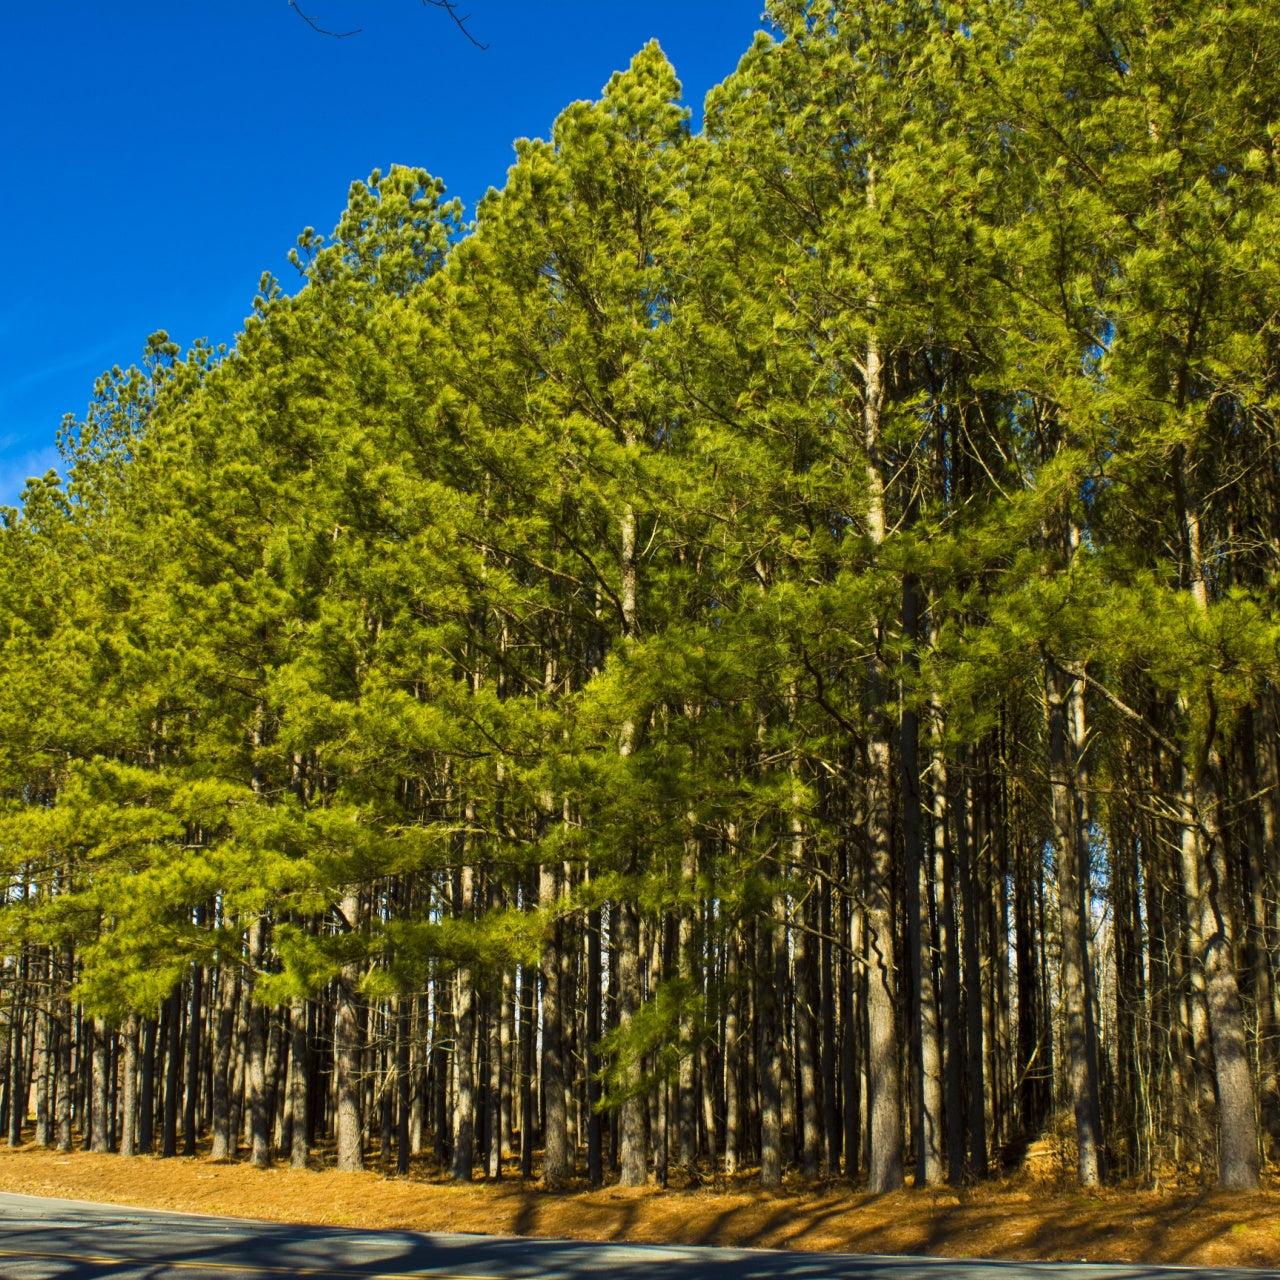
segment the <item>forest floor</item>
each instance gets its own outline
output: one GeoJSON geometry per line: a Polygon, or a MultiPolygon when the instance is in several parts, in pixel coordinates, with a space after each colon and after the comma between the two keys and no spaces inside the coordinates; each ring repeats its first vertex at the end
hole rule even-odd
{"type": "Polygon", "coordinates": [[[464,1186],[417,1170],[407,1178],[326,1170],[255,1169],[246,1163],[214,1163],[204,1158],[138,1159],[28,1147],[0,1149],[0,1191],[304,1224],[600,1240],[1029,1260],[1145,1262],[1202,1266],[1280,1267],[1280,1190],[1244,1194],[1189,1188],[1149,1191],[1110,1188],[1088,1193],[1065,1189],[1058,1179],[1019,1175],[968,1188],[871,1195],[839,1182],[767,1193],[751,1186],[749,1177],[682,1189],[573,1189],[553,1193],[513,1176],[464,1186]]]}

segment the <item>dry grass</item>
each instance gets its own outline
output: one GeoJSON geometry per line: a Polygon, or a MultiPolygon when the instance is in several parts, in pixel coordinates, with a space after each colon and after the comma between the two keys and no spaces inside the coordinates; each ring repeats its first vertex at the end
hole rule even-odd
{"type": "Polygon", "coordinates": [[[834,1184],[823,1189],[794,1187],[773,1195],[752,1188],[747,1178],[724,1187],[675,1190],[572,1189],[554,1194],[510,1176],[496,1182],[459,1185],[419,1174],[401,1179],[321,1170],[255,1169],[243,1163],[217,1164],[198,1158],[124,1160],[111,1155],[63,1154],[32,1146],[0,1150],[0,1190],[297,1223],[639,1242],[656,1242],[1016,1259],[1074,1260],[1252,1266],[1280,1266],[1280,1192],[1241,1194],[1187,1190],[1151,1192],[1109,1189],[1085,1195],[1025,1176],[961,1191],[908,1191],[875,1197],[834,1184]]]}

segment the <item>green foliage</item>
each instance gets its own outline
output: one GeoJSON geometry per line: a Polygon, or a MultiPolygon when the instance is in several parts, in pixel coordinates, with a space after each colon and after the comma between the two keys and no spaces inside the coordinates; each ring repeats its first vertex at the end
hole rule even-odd
{"type": "MultiPolygon", "coordinates": [[[[950,750],[980,740],[1012,704],[1036,709],[1047,659],[1089,672],[1097,687],[1124,691],[1149,730],[1178,741],[1189,762],[1226,734],[1280,665],[1275,569],[1279,22],[1269,6],[1144,1],[1031,5],[773,3],[773,23],[710,98],[696,136],[678,82],[655,43],[603,90],[560,115],[548,141],[520,140],[506,184],[483,200],[464,232],[461,206],[421,169],[397,168],[353,186],[329,240],[309,229],[298,239],[302,288],[286,297],[270,279],[231,353],[149,339],[141,368],[104,374],[83,423],[66,423],[67,485],[51,475],[29,486],[0,529],[0,851],[10,883],[28,886],[0,912],[10,952],[27,940],[75,946],[87,1006],[111,1015],[154,1008],[190,964],[240,957],[244,930],[259,916],[276,922],[255,998],[280,1003],[313,995],[353,963],[370,996],[417,989],[457,965],[489,975],[534,962],[553,920],[630,900],[651,921],[715,901],[722,931],[765,918],[771,899],[829,863],[859,814],[867,783],[861,755],[877,716],[930,708],[950,750]],[[533,868],[569,863],[574,884],[559,914],[532,907],[533,868]],[[885,401],[874,441],[867,437],[868,351],[883,359],[885,401]],[[900,616],[904,575],[918,579],[927,626],[908,634],[900,616]],[[489,903],[460,907],[451,884],[461,866],[478,868],[489,903]],[[378,905],[366,926],[338,918],[347,894],[378,905]]],[[[609,1098],[646,1085],[633,1071],[643,1058],[669,1070],[701,996],[679,981],[659,982],[632,1023],[604,1042],[609,1098]]],[[[1090,713],[1109,723],[1118,693],[1090,713]]]]}

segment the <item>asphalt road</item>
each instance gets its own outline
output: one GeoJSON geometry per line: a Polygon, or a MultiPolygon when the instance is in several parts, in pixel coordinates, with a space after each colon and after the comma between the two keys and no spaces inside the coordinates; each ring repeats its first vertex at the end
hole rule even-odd
{"type": "Polygon", "coordinates": [[[388,1280],[392,1277],[429,1277],[435,1280],[692,1280],[1031,1280],[1233,1280],[1280,1275],[1277,1271],[1084,1264],[1032,1264],[672,1246],[642,1246],[467,1235],[369,1231],[288,1225],[150,1211],[72,1201],[0,1194],[0,1277],[7,1280],[262,1280],[279,1277],[330,1277],[334,1280],[388,1280]]]}

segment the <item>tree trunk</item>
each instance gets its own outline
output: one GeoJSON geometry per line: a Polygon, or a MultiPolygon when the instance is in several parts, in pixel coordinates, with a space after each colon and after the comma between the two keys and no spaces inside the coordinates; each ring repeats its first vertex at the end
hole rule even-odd
{"type": "Polygon", "coordinates": [[[816,922],[816,893],[811,891],[807,894],[801,924],[794,932],[793,950],[795,969],[796,1027],[796,1053],[798,1068],[802,1141],[802,1175],[808,1181],[817,1180],[821,1170],[822,1138],[818,1076],[818,1053],[816,1027],[817,986],[813,951],[817,950],[812,930],[816,922]]]}
{"type": "MultiPolygon", "coordinates": [[[[875,1194],[900,1188],[904,1179],[900,1097],[900,1071],[892,891],[894,853],[892,841],[892,804],[895,791],[888,728],[885,719],[886,682],[883,661],[876,652],[866,664],[869,729],[867,737],[867,832],[868,852],[865,919],[867,968],[869,1133],[870,1139],[868,1189],[875,1194]]],[[[869,492],[866,520],[867,532],[876,549],[881,547],[887,535],[880,450],[881,416],[885,391],[881,356],[877,339],[873,336],[866,342],[862,423],[865,454],[864,468],[869,492]]],[[[869,183],[869,201],[874,204],[874,180],[869,183]]]]}
{"type": "Polygon", "coordinates": [[[138,1015],[131,1011],[127,1016],[123,1030],[124,1042],[123,1087],[122,1091],[120,1153],[123,1157],[133,1157],[136,1151],[138,1096],[137,1084],[138,1072],[138,1015]]]}
{"type": "MultiPolygon", "coordinates": [[[[8,1093],[8,1140],[11,1147],[21,1146],[22,1131],[26,1116],[27,1082],[25,1078],[24,1029],[25,1004],[16,991],[10,1006],[9,1066],[7,1075],[8,1093]]],[[[25,955],[20,965],[25,968],[25,955]]]]}
{"type": "Polygon", "coordinates": [[[564,1016],[560,962],[561,927],[557,915],[559,893],[555,863],[542,863],[539,872],[539,907],[547,918],[541,955],[542,999],[542,1036],[541,1077],[543,1093],[543,1183],[550,1188],[561,1187],[569,1175],[567,1116],[565,1103],[564,1016]]]}
{"type": "Polygon", "coordinates": [[[217,1016],[214,1035],[211,1092],[212,1120],[212,1136],[211,1159],[226,1160],[232,1156],[231,1134],[230,1064],[235,1025],[235,1006],[238,984],[238,967],[224,961],[219,971],[217,1016]]]}
{"type": "MultiPolygon", "coordinates": [[[[942,1091],[939,1034],[939,1014],[934,977],[927,880],[921,824],[921,810],[918,715],[908,701],[901,712],[899,765],[903,836],[905,849],[904,886],[906,891],[907,943],[911,997],[911,1047],[915,1095],[913,1104],[916,1189],[942,1180],[942,1091]]],[[[914,648],[920,637],[919,581],[909,573],[903,577],[902,610],[904,637],[911,646],[909,670],[916,671],[914,648]]]]}
{"type": "Polygon", "coordinates": [[[725,1171],[728,1176],[736,1173],[739,1167],[742,1137],[741,1074],[739,1035],[741,994],[740,983],[740,953],[741,941],[735,930],[726,940],[727,1002],[724,1037],[725,1145],[725,1171]]]}
{"type": "Polygon", "coordinates": [[[182,988],[180,983],[167,1000],[164,1007],[165,1025],[163,1038],[165,1063],[162,1133],[162,1158],[171,1158],[177,1154],[177,1125],[182,1072],[181,1033],[182,988]]]}
{"type": "MultiPolygon", "coordinates": [[[[628,1061],[623,1070],[624,1097],[621,1105],[619,1142],[621,1163],[620,1184],[625,1187],[640,1187],[646,1184],[647,1160],[644,1113],[645,1103],[642,1091],[640,1062],[628,1048],[628,1061]]],[[[619,993],[618,998],[618,1020],[624,1035],[631,1025],[640,1007],[641,991],[639,920],[635,904],[629,901],[616,903],[619,993]]]]}
{"type": "Polygon", "coordinates": [[[290,1017],[291,1038],[289,1058],[289,1092],[291,1103],[290,1162],[292,1169],[306,1169],[309,1159],[308,1088],[310,1061],[307,1031],[307,1001],[302,996],[295,996],[291,1004],[290,1017]]]}
{"type": "Polygon", "coordinates": [[[143,1021],[142,1067],[138,1125],[138,1144],[141,1154],[151,1154],[154,1149],[154,1125],[156,1106],[155,1088],[156,1084],[156,1063],[157,1041],[159,1028],[157,1019],[149,1017],[143,1021]]]}
{"type": "Polygon", "coordinates": [[[183,1126],[183,1155],[194,1156],[196,1152],[199,1107],[201,1044],[202,1033],[201,1018],[204,970],[200,965],[193,965],[191,973],[187,1044],[186,1087],[183,1126]]]}
{"type": "Polygon", "coordinates": [[[527,1179],[532,1178],[535,1121],[534,1116],[533,1074],[534,1060],[534,989],[536,969],[527,964],[521,966],[520,977],[518,1038],[520,1057],[520,1077],[519,1100],[521,1143],[521,1177],[527,1179]]]}
{"type": "Polygon", "coordinates": [[[97,1153],[104,1153],[110,1151],[110,1126],[108,1112],[110,1097],[108,1071],[109,1052],[107,1023],[101,1019],[94,1019],[92,1034],[92,1137],[91,1150],[97,1153]]]}
{"type": "Polygon", "coordinates": [[[760,1186],[766,1189],[778,1189],[782,1181],[782,1074],[784,1069],[782,1039],[782,984],[778,980],[778,970],[785,967],[786,944],[785,935],[785,895],[775,891],[770,921],[758,921],[757,1004],[759,1027],[759,1082],[761,1119],[760,1186]]]}
{"type": "Polygon", "coordinates": [[[1081,1186],[1095,1186],[1101,1182],[1102,1140],[1097,1065],[1088,1034],[1089,1004],[1087,921],[1084,888],[1081,882],[1080,833],[1073,779],[1079,744],[1075,743],[1069,713],[1070,678],[1053,662],[1045,663],[1045,701],[1054,841],[1057,865],[1061,930],[1061,973],[1069,1079],[1075,1113],[1078,1153],[1078,1176],[1081,1186]]]}
{"type": "Polygon", "coordinates": [[[588,1181],[593,1188],[603,1184],[602,1126],[599,1106],[601,1091],[598,1075],[600,1067],[597,1046],[601,1036],[601,914],[598,908],[588,912],[586,968],[587,976],[586,1041],[587,1151],[588,1181]]]}
{"type": "Polygon", "coordinates": [[[72,1069],[72,1010],[68,993],[73,974],[73,952],[68,944],[62,951],[61,971],[58,977],[57,1021],[58,1025],[57,1044],[57,1089],[56,1093],[57,1147],[60,1152],[70,1152],[72,1148],[72,1099],[74,1088],[72,1069]]]}
{"type": "Polygon", "coordinates": [[[251,1163],[258,1167],[268,1167],[270,1160],[268,1098],[266,1009],[252,997],[257,976],[262,970],[265,955],[267,923],[264,916],[256,916],[249,928],[248,984],[243,995],[248,1002],[248,1033],[246,1051],[246,1104],[251,1163]]]}
{"type": "MultiPolygon", "coordinates": [[[[346,1173],[364,1168],[360,1106],[360,1069],[361,1041],[356,992],[360,971],[358,961],[348,959],[343,965],[337,982],[334,1015],[334,1060],[337,1094],[336,1118],[337,1140],[337,1168],[346,1173]]],[[[343,899],[340,910],[348,932],[355,933],[360,927],[360,903],[356,893],[350,890],[343,899]]]]}
{"type": "Polygon", "coordinates": [[[33,1032],[34,1036],[32,1077],[34,1082],[36,1096],[34,1141],[41,1146],[48,1146],[50,1138],[51,1035],[47,993],[43,979],[46,975],[47,961],[42,951],[39,960],[40,981],[33,1006],[33,1032]]]}
{"type": "MultiPolygon", "coordinates": [[[[1218,1183],[1226,1189],[1257,1189],[1260,1177],[1255,1099],[1235,968],[1236,938],[1230,902],[1230,877],[1218,819],[1223,777],[1217,746],[1217,707],[1210,673],[1196,692],[1203,723],[1193,763],[1184,769],[1182,861],[1192,941],[1203,969],[1217,1089],[1219,1137],[1218,1183]]],[[[1200,511],[1189,498],[1186,447],[1178,445],[1173,458],[1173,478],[1184,537],[1190,592],[1200,614],[1208,612],[1208,593],[1201,541],[1200,511]]],[[[1191,719],[1191,707],[1183,700],[1183,717],[1191,719]]]]}

